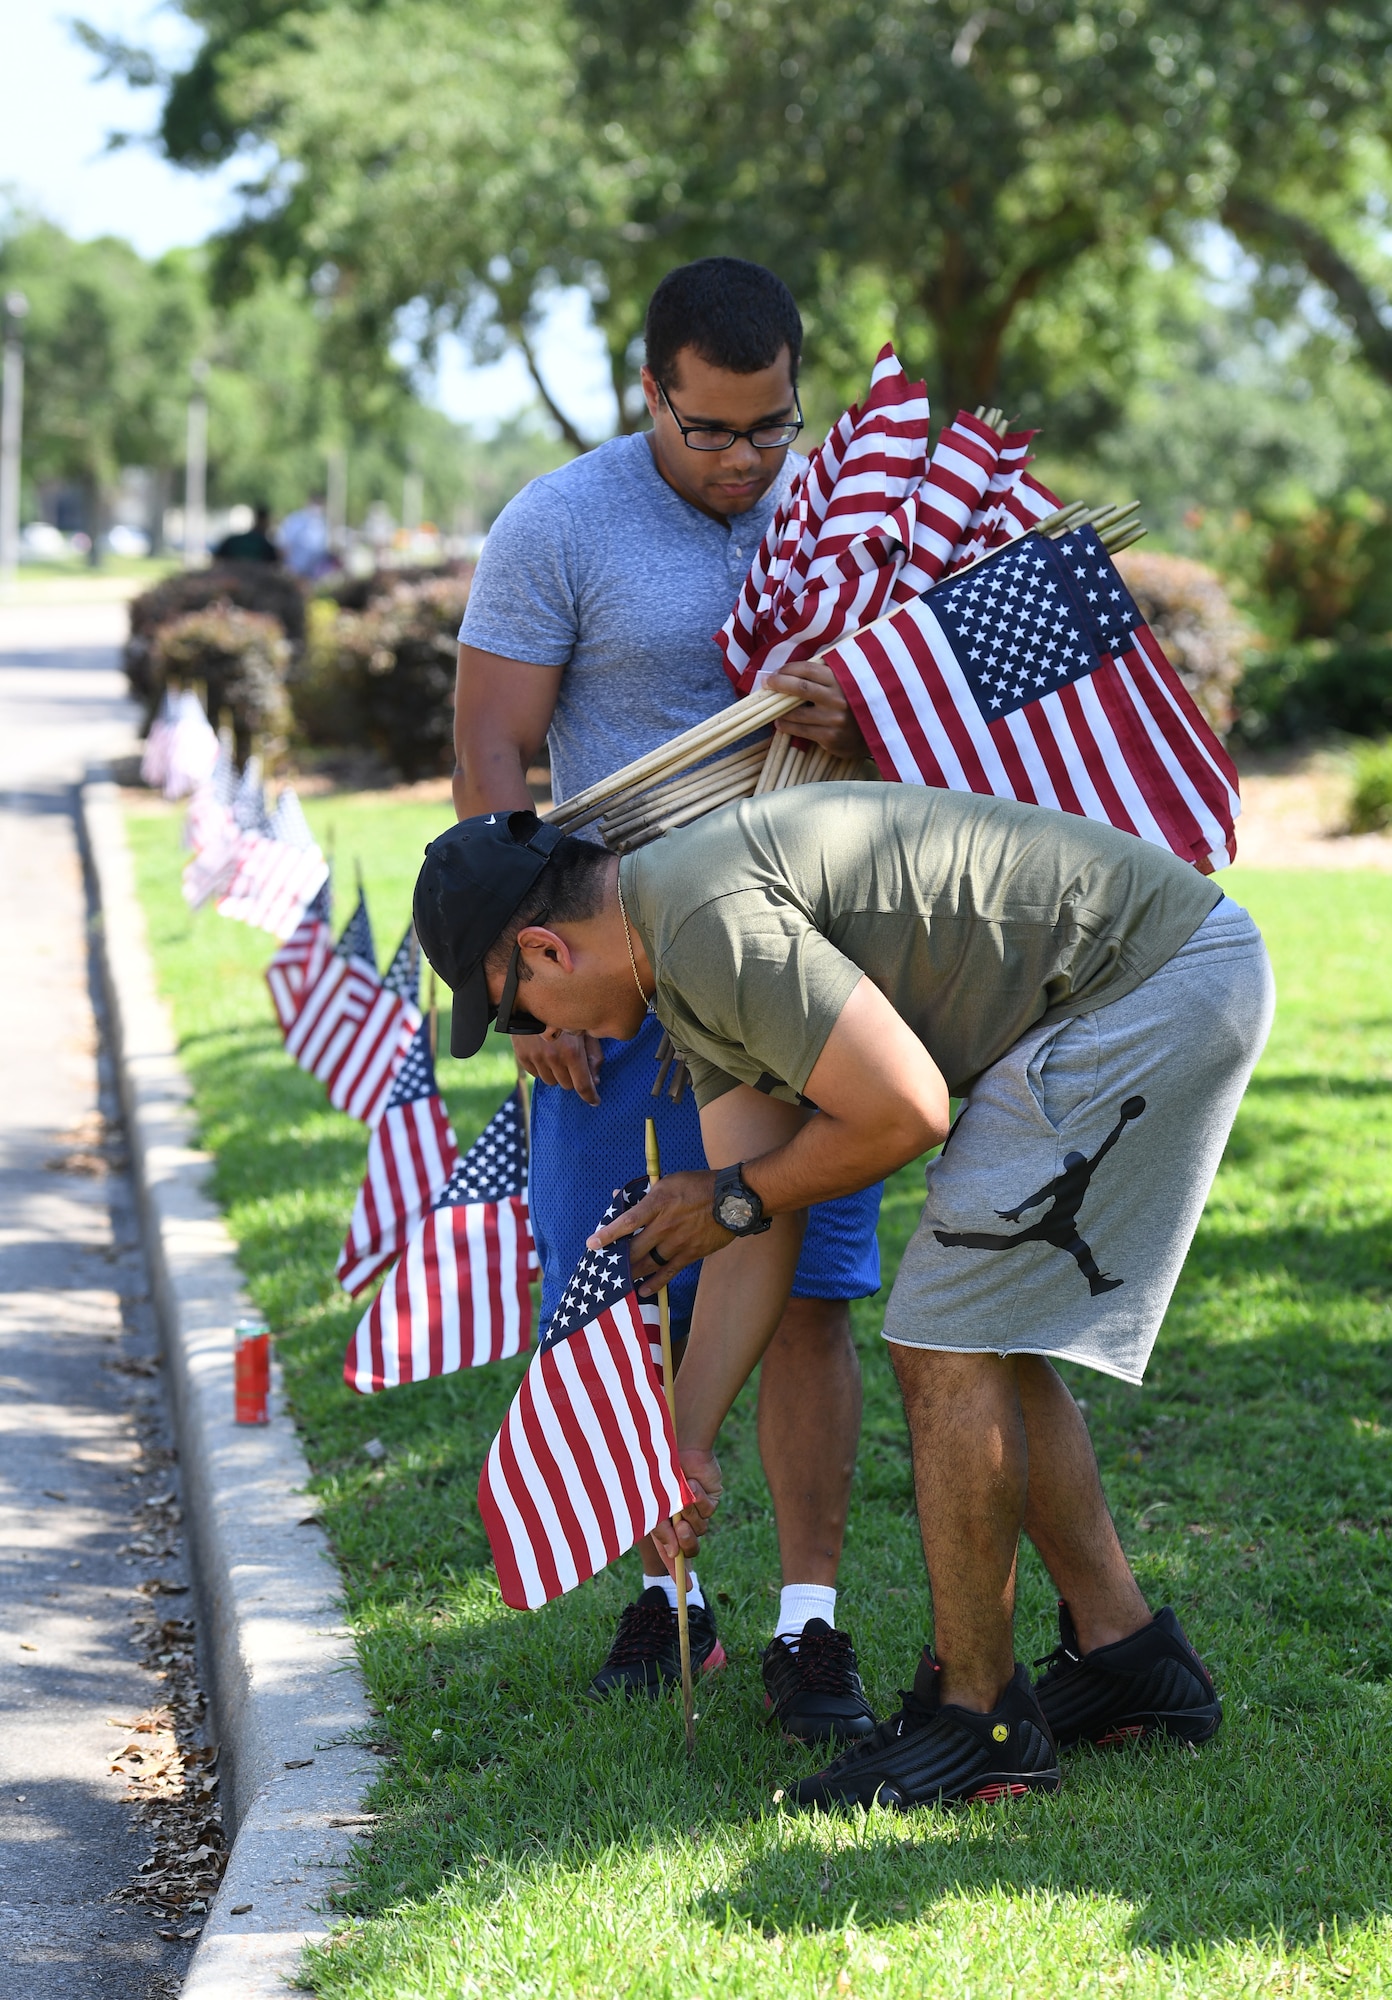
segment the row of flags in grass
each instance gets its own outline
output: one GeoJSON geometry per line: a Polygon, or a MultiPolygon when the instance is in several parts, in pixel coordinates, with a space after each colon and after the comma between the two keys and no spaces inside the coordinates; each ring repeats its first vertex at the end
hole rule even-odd
{"type": "Polygon", "coordinates": [[[183,892],[191,909],[213,900],[221,914],[284,939],[296,928],[304,908],[327,883],[330,866],[312,836],[295,792],[286,786],[271,810],[266,801],[258,759],[253,757],[239,776],[229,742],[214,731],[194,690],[167,690],[150,728],[141,762],[142,780],[171,798],[190,800],[184,838],[192,853],[184,871],[183,892]]]}

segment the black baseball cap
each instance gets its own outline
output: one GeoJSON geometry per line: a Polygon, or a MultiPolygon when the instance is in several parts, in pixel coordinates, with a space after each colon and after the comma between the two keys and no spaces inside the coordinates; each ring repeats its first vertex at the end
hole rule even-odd
{"type": "Polygon", "coordinates": [[[488,951],[546,867],[554,851],[567,836],[526,809],[473,817],[460,821],[427,845],[413,898],[414,929],[425,957],[453,994],[450,1052],[456,1058],[469,1058],[480,1049],[496,1011],[487,993],[484,962],[488,951]]]}

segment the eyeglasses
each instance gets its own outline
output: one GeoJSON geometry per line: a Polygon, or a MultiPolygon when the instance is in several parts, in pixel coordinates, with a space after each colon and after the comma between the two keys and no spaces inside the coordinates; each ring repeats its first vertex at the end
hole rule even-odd
{"type": "Polygon", "coordinates": [[[722,452],[729,449],[740,439],[746,439],[758,450],[770,450],[785,447],[794,441],[804,426],[800,402],[795,388],[796,421],[779,424],[766,424],[747,430],[728,429],[702,424],[690,425],[682,422],[661,382],[655,382],[658,392],[689,449],[706,452],[722,452]]]}
{"type": "MultiPolygon", "coordinates": [[[[521,966],[520,938],[514,942],[500,999],[496,1012],[495,1029],[499,1034],[532,1035],[545,1033],[547,1026],[517,1006],[516,998],[521,966]]],[[[550,911],[543,908],[528,920],[529,926],[544,923],[550,911]]]]}

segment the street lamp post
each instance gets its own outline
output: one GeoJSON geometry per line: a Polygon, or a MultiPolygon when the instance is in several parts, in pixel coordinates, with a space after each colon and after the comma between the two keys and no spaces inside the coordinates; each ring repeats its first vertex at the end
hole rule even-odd
{"type": "Polygon", "coordinates": [[[206,552],[207,401],[204,389],[209,370],[206,360],[196,359],[190,369],[194,387],[188,402],[187,415],[183,545],[185,568],[200,567],[206,552]]]}
{"type": "Polygon", "coordinates": [[[326,456],[326,469],[327,473],[325,514],[329,549],[337,557],[342,558],[346,547],[347,500],[347,453],[342,446],[329,447],[326,456]]]}
{"type": "Polygon", "coordinates": [[[11,291],[4,300],[3,386],[0,390],[0,587],[12,583],[17,573],[19,554],[20,477],[23,399],[23,355],[22,322],[28,311],[28,300],[21,291],[11,291]]]}

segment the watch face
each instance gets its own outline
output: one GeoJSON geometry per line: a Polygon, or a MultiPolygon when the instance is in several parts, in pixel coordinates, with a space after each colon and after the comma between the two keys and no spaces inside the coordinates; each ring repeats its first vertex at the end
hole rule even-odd
{"type": "Polygon", "coordinates": [[[722,1225],[733,1232],[737,1232],[747,1227],[755,1218],[754,1206],[747,1197],[737,1192],[730,1192],[722,1197],[719,1207],[719,1218],[722,1225]]]}

